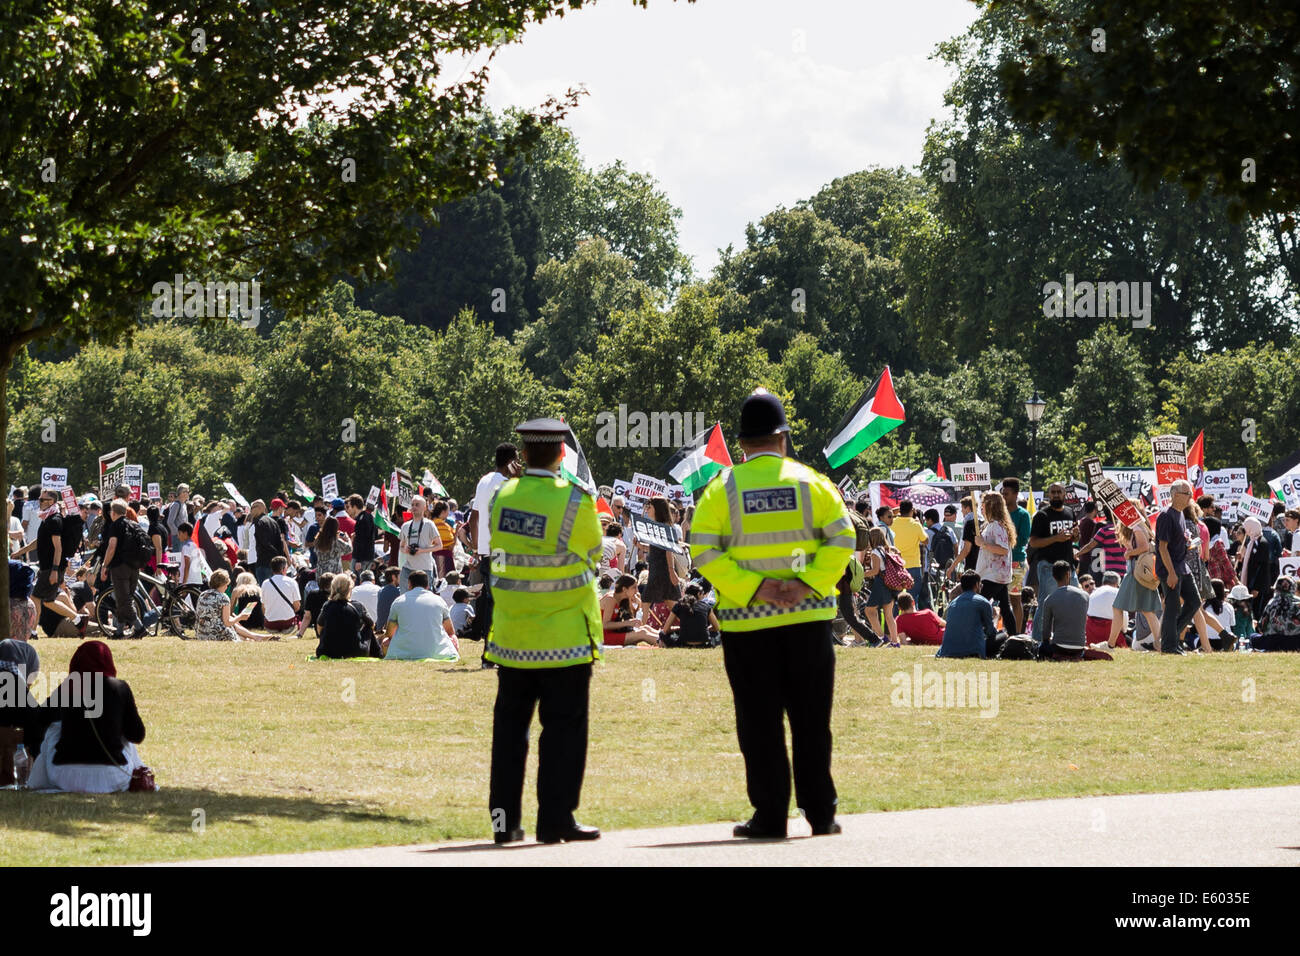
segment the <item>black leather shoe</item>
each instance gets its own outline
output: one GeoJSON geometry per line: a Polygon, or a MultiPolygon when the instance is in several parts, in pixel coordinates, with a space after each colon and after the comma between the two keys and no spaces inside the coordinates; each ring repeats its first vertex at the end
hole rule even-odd
{"type": "Polygon", "coordinates": [[[736,825],[733,829],[733,836],[738,838],[757,839],[785,839],[787,835],[784,827],[779,829],[764,827],[759,824],[753,819],[745,823],[736,825]]]}
{"type": "Polygon", "coordinates": [[[837,821],[833,819],[826,823],[810,824],[812,835],[817,836],[833,835],[842,833],[842,825],[837,821]]]}
{"type": "Polygon", "coordinates": [[[525,837],[525,831],[521,826],[501,832],[494,833],[494,844],[501,845],[518,842],[522,841],[525,837]]]}
{"type": "Polygon", "coordinates": [[[566,827],[558,830],[544,830],[540,828],[537,833],[537,842],[544,844],[553,844],[562,842],[585,841],[592,841],[600,838],[601,834],[598,828],[583,825],[575,822],[566,827]]]}

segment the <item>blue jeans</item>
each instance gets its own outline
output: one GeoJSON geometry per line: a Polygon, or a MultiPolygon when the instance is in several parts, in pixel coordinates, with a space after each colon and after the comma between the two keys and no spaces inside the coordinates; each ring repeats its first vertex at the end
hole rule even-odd
{"type": "Polygon", "coordinates": [[[915,600],[917,610],[921,611],[931,608],[929,590],[926,584],[921,567],[907,568],[913,579],[913,585],[908,591],[915,600]]]}
{"type": "Polygon", "coordinates": [[[254,572],[259,588],[268,579],[274,575],[272,568],[268,565],[263,565],[259,564],[254,566],[254,572]]]}
{"type": "MultiPolygon", "coordinates": [[[[1038,575],[1036,597],[1039,613],[1035,614],[1032,630],[1033,641],[1038,644],[1042,644],[1042,609],[1048,597],[1059,588],[1052,574],[1052,561],[1037,561],[1037,571],[1038,575]]],[[[1069,584],[1077,587],[1079,583],[1076,572],[1072,569],[1070,576],[1069,584]]]]}
{"type": "MultiPolygon", "coordinates": [[[[409,575],[413,569],[404,566],[400,569],[399,580],[399,587],[403,593],[408,589],[408,583],[409,575]]],[[[425,572],[429,578],[426,589],[431,591],[436,578],[433,572],[425,572]]]]}

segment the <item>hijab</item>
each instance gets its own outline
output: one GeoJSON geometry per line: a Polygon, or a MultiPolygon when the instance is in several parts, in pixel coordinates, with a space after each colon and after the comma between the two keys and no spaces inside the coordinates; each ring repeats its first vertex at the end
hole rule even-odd
{"type": "Polygon", "coordinates": [[[116,677],[116,671],[111,650],[108,645],[101,641],[87,641],[78,647],[72,657],[69,667],[70,673],[101,674],[107,677],[116,677]]]}
{"type": "Polygon", "coordinates": [[[1244,580],[1249,580],[1249,563],[1252,556],[1262,534],[1262,526],[1260,520],[1254,517],[1249,517],[1242,523],[1247,535],[1243,551],[1241,567],[1241,575],[1244,580]]]}
{"type": "Polygon", "coordinates": [[[1264,610],[1260,623],[1260,632],[1265,633],[1274,633],[1290,635],[1300,633],[1300,603],[1294,593],[1295,583],[1288,575],[1284,574],[1279,576],[1274,585],[1274,593],[1264,610]]]}

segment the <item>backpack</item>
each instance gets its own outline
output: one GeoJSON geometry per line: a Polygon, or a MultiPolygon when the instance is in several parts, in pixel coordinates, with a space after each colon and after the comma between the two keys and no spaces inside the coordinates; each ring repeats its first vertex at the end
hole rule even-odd
{"type": "Polygon", "coordinates": [[[935,525],[936,529],[931,541],[931,556],[940,568],[944,569],[954,560],[956,553],[956,547],[952,537],[948,530],[940,525],[935,525]]]}
{"type": "Polygon", "coordinates": [[[146,531],[139,523],[123,517],[123,531],[116,556],[123,564],[138,570],[148,563],[149,558],[153,555],[153,549],[146,531]]]}
{"type": "Polygon", "coordinates": [[[861,561],[854,554],[850,559],[848,565],[848,571],[850,579],[850,591],[855,594],[862,589],[865,579],[865,569],[861,561]]]}
{"type": "Polygon", "coordinates": [[[885,584],[890,590],[897,591],[909,590],[914,584],[913,578],[906,568],[900,555],[896,552],[886,549],[884,555],[883,575],[885,584]]]}
{"type": "Polygon", "coordinates": [[[1037,647],[1031,637],[1024,635],[1015,635],[1007,637],[997,653],[997,659],[1004,660],[1038,660],[1037,647]]]}

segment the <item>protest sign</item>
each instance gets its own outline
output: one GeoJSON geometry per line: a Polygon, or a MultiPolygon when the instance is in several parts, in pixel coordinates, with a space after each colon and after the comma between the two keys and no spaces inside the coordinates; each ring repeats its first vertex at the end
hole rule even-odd
{"type": "Polygon", "coordinates": [[[147,484],[147,492],[150,499],[161,498],[160,484],[156,482],[152,482],[147,484]]]}
{"type": "Polygon", "coordinates": [[[1268,485],[1285,503],[1288,508],[1295,508],[1300,507],[1300,467],[1278,478],[1269,481],[1268,485]]]}
{"type": "Polygon", "coordinates": [[[123,482],[127,459],[127,448],[121,448],[99,457],[99,497],[105,501],[111,501],[116,486],[123,482]]]}
{"type": "Polygon", "coordinates": [[[681,505],[694,505],[694,496],[686,492],[682,484],[671,484],[667,486],[667,498],[671,501],[675,502],[681,505]]]}
{"type": "Polygon", "coordinates": [[[666,482],[651,476],[635,472],[633,479],[633,494],[641,498],[666,497],[667,491],[667,486],[666,482]]]}
{"type": "Polygon", "coordinates": [[[62,501],[67,514],[76,514],[78,507],[74,491],[71,487],[65,485],[61,490],[62,501]]]}
{"type": "Polygon", "coordinates": [[[912,474],[912,470],[907,468],[901,469],[892,469],[889,478],[890,482],[898,482],[907,483],[912,474]]]}
{"type": "Polygon", "coordinates": [[[1176,481],[1188,479],[1187,464],[1187,438],[1177,434],[1152,437],[1153,461],[1156,478],[1154,484],[1158,487],[1168,487],[1176,481]]]}
{"type": "Polygon", "coordinates": [[[858,490],[854,482],[847,476],[838,483],[838,487],[842,495],[846,501],[855,501],[858,494],[858,490]]]}
{"type": "Polygon", "coordinates": [[[633,530],[637,540],[652,547],[677,553],[685,553],[681,544],[674,539],[674,532],[675,526],[654,521],[640,515],[632,514],[633,530]]]}
{"type": "Polygon", "coordinates": [[[972,463],[954,463],[949,467],[950,483],[965,487],[988,487],[991,483],[990,465],[986,462],[976,462],[972,463]]]}
{"type": "Polygon", "coordinates": [[[380,491],[379,487],[372,485],[367,496],[366,503],[366,507],[373,507],[377,505],[380,491]]]}
{"type": "Polygon", "coordinates": [[[1300,573],[1300,555],[1285,557],[1279,558],[1279,569],[1280,575],[1295,577],[1300,573]]]}
{"type": "Polygon", "coordinates": [[[1100,459],[1094,456],[1083,459],[1083,467],[1090,480],[1094,497],[1108,508],[1118,521],[1131,528],[1140,523],[1143,519],[1140,511],[1120,487],[1104,473],[1100,463],[1100,459]]]}
{"type": "Polygon", "coordinates": [[[1237,505],[1239,516],[1243,519],[1247,517],[1256,517],[1266,524],[1271,517],[1273,508],[1273,501],[1260,499],[1249,495],[1243,495],[1239,500],[1237,505]]]}
{"type": "Polygon", "coordinates": [[[328,501],[332,500],[338,497],[338,486],[336,473],[332,473],[322,477],[322,493],[324,498],[328,501]]]}
{"type": "Polygon", "coordinates": [[[916,510],[923,514],[928,508],[936,508],[942,517],[942,512],[945,505],[958,503],[965,490],[951,482],[919,482],[911,484],[896,482],[871,481],[867,487],[873,513],[882,506],[896,509],[901,501],[907,500],[912,502],[916,510]]]}
{"type": "Polygon", "coordinates": [[[60,490],[68,485],[67,478],[68,472],[67,468],[44,467],[41,471],[41,479],[40,484],[43,489],[52,490],[60,490]]]}
{"type": "Polygon", "coordinates": [[[233,500],[242,507],[249,508],[249,503],[240,493],[234,484],[230,482],[224,482],[223,485],[233,500]]]}
{"type": "Polygon", "coordinates": [[[399,505],[404,509],[409,509],[415,493],[415,484],[410,473],[403,468],[396,468],[394,474],[396,485],[396,495],[399,505]]]}
{"type": "Polygon", "coordinates": [[[140,500],[143,488],[143,466],[140,464],[127,464],[124,470],[124,480],[131,490],[132,500],[140,500]]]}

